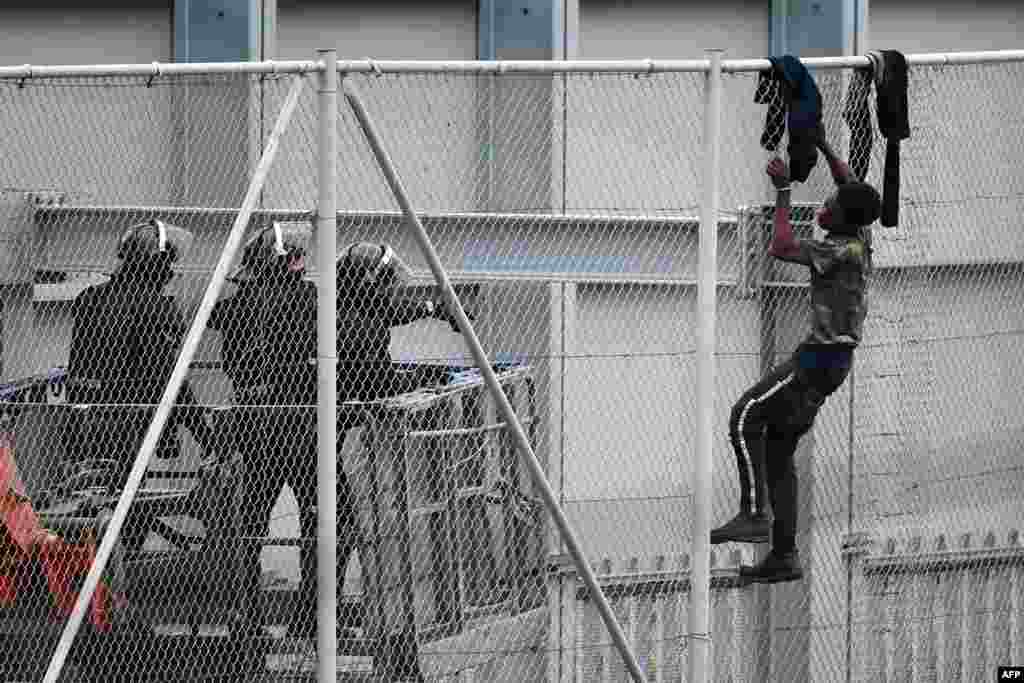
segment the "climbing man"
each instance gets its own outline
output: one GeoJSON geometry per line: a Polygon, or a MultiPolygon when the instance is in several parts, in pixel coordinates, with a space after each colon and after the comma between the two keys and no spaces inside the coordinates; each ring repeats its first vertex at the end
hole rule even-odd
{"type": "Polygon", "coordinates": [[[771,543],[771,550],[759,564],[740,567],[741,578],[761,584],[799,580],[803,574],[796,546],[797,512],[797,481],[793,458],[800,438],[811,428],[823,402],[843,384],[852,366],[854,349],[860,344],[867,305],[865,293],[871,268],[871,225],[880,217],[881,196],[872,186],[858,181],[819,132],[816,144],[826,157],[837,188],[815,215],[818,224],[826,233],[823,239],[798,239],[790,221],[790,173],[786,163],[777,158],[768,163],[767,172],[777,192],[772,240],[768,253],[779,260],[804,265],[810,270],[810,331],[789,359],[769,372],[737,401],[730,414],[729,431],[738,469],[740,488],[740,512],[731,520],[711,532],[711,543],[736,542],[771,543]]]}

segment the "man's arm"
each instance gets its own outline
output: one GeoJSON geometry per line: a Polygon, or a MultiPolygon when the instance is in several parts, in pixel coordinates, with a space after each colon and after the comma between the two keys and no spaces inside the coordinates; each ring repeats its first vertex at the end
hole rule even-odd
{"type": "Polygon", "coordinates": [[[829,143],[822,137],[820,137],[817,144],[825,157],[829,165],[833,179],[837,185],[841,185],[857,181],[848,164],[839,157],[829,143]]]}
{"type": "MultiPolygon", "coordinates": [[[[410,323],[420,319],[431,318],[447,322],[454,332],[460,331],[454,315],[449,311],[447,306],[443,301],[437,302],[430,300],[396,300],[390,305],[388,313],[389,326],[395,327],[410,323]]],[[[475,318],[471,315],[466,313],[471,321],[475,318]]]]}
{"type": "Polygon", "coordinates": [[[433,301],[409,299],[396,299],[387,303],[385,314],[388,326],[395,327],[411,323],[421,319],[434,317],[437,313],[437,308],[433,301]]]}
{"type": "Polygon", "coordinates": [[[788,166],[781,160],[776,158],[769,163],[767,171],[777,192],[772,239],[768,252],[773,257],[786,261],[801,262],[801,251],[799,243],[794,234],[790,218],[790,183],[788,166]]]}

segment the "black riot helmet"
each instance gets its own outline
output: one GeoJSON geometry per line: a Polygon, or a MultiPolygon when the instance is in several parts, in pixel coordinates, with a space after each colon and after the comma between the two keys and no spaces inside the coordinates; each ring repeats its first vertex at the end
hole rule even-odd
{"type": "Polygon", "coordinates": [[[312,229],[307,223],[276,223],[261,230],[251,237],[243,247],[242,254],[238,267],[231,274],[230,279],[238,282],[279,280],[285,278],[301,278],[304,274],[312,240],[312,229]]]}
{"type": "Polygon", "coordinates": [[[155,219],[132,225],[123,233],[118,245],[117,257],[121,262],[117,269],[118,276],[150,281],[162,285],[169,281],[172,275],[172,266],[179,261],[190,248],[194,240],[193,234],[186,229],[155,219]]]}
{"type": "Polygon", "coordinates": [[[407,285],[411,279],[411,270],[389,245],[366,242],[359,242],[348,245],[340,250],[336,259],[337,286],[340,293],[348,295],[377,296],[389,296],[407,285]]]}

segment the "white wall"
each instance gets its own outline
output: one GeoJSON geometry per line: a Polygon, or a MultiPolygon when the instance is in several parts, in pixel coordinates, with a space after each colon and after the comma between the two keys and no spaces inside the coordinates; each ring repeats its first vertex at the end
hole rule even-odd
{"type": "MultiPolygon", "coordinates": [[[[1020,94],[1024,81],[1024,64],[1016,63],[957,68],[916,67],[910,72],[910,112],[911,138],[901,144],[901,215],[898,229],[879,231],[879,263],[947,263],[1017,259],[1024,253],[1024,240],[1018,228],[1024,204],[1024,180],[1019,172],[1024,136],[1013,133],[1024,125],[1020,94]]],[[[870,0],[869,49],[897,49],[905,53],[1024,49],[1024,21],[1020,3],[1009,0],[987,0],[977,3],[912,0],[870,0]]],[[[885,141],[876,135],[868,181],[881,185],[884,163],[885,141]]]]}
{"type": "MultiPolygon", "coordinates": [[[[170,96],[167,88],[155,88],[126,97],[114,89],[88,86],[53,88],[34,82],[19,90],[9,81],[1,85],[6,113],[21,124],[0,126],[0,144],[6,160],[0,181],[3,188],[55,188],[76,192],[78,201],[103,202],[119,197],[123,201],[164,200],[169,189],[167,148],[163,143],[171,115],[170,96]]],[[[9,0],[0,5],[0,64],[74,64],[170,61],[172,57],[172,8],[170,0],[112,1],[84,3],[56,0],[9,0]]]]}
{"type": "MultiPolygon", "coordinates": [[[[566,205],[575,209],[675,210],[696,215],[700,196],[703,80],[699,74],[664,74],[638,80],[626,76],[570,77],[567,106],[566,205]]],[[[726,59],[766,57],[769,52],[769,3],[765,0],[729,0],[714,2],[580,0],[579,59],[703,59],[706,48],[722,48],[726,59]]],[[[760,200],[762,187],[746,168],[766,157],[755,150],[765,107],[752,102],[756,78],[734,77],[725,91],[725,110],[730,118],[722,128],[730,142],[746,141],[735,153],[728,146],[723,155],[723,206],[732,208],[744,202],[760,200]]]]}
{"type": "MultiPolygon", "coordinates": [[[[81,204],[123,204],[171,203],[232,205],[241,197],[240,179],[249,161],[245,141],[250,111],[249,90],[241,79],[222,79],[207,86],[192,78],[189,87],[158,81],[148,88],[145,79],[108,79],[61,81],[30,81],[21,89],[11,80],[1,84],[11,119],[20,122],[0,129],[0,144],[7,158],[0,185],[22,189],[51,188],[67,192],[71,201],[81,204]]],[[[173,60],[173,3],[169,0],[132,3],[117,0],[88,4],[45,0],[31,4],[20,1],[0,5],[0,64],[72,64],[169,62],[173,60]]]]}
{"type": "Polygon", "coordinates": [[[959,0],[870,0],[868,45],[870,49],[897,49],[905,53],[961,51],[975,51],[1024,48],[1024,15],[1020,2],[1013,0],[984,0],[980,2],[963,2],[959,0]]]}
{"type": "MultiPolygon", "coordinates": [[[[475,139],[476,89],[472,79],[389,78],[360,80],[363,96],[384,135],[417,207],[437,209],[444,205],[466,209],[474,186],[473,159],[479,148],[475,139]]],[[[477,52],[477,13],[475,0],[447,0],[436,2],[343,3],[316,1],[279,0],[275,59],[308,59],[318,47],[336,47],[340,59],[475,59],[477,52]]],[[[315,198],[313,151],[315,104],[311,95],[304,100],[281,149],[276,168],[270,175],[264,202],[269,207],[295,208],[311,206],[315,198]]],[[[396,206],[343,99],[341,138],[339,145],[343,178],[339,186],[339,207],[361,210],[392,209],[396,206]]],[[[267,127],[282,103],[287,89],[275,86],[266,96],[267,127]]]]}
{"type": "Polygon", "coordinates": [[[336,47],[340,59],[475,59],[477,51],[477,2],[473,0],[447,0],[424,2],[405,1],[376,3],[358,2],[327,2],[323,0],[278,0],[277,59],[307,59],[317,48],[336,47]]]}
{"type": "Polygon", "coordinates": [[[1024,430],[1024,415],[1019,398],[1024,371],[1020,358],[1021,331],[1024,327],[1024,270],[1019,266],[970,270],[952,268],[939,271],[905,272],[900,278],[882,277],[874,284],[873,309],[865,330],[867,339],[857,377],[857,525],[863,528],[878,524],[891,536],[924,535],[955,531],[980,533],[1008,531],[1020,518],[1020,451],[1024,430]]]}
{"type": "Polygon", "coordinates": [[[769,47],[769,2],[765,0],[735,0],[688,2],[673,0],[638,0],[631,2],[616,0],[580,0],[580,16],[579,59],[671,58],[676,59],[701,58],[708,47],[726,49],[726,58],[751,58],[767,56],[769,47]]]}
{"type": "MultiPolygon", "coordinates": [[[[689,75],[656,75],[638,82],[621,77],[571,78],[567,105],[566,204],[574,208],[671,209],[694,207],[699,201],[702,78],[689,75]]],[[[1015,101],[1024,69],[1004,66],[951,71],[917,70],[912,81],[911,113],[912,139],[904,144],[904,193],[918,202],[934,198],[956,199],[968,192],[992,196],[1017,195],[1019,183],[1009,160],[1019,158],[1020,136],[1006,136],[1000,145],[967,143],[971,128],[983,118],[987,126],[1000,119],[1008,130],[1020,124],[1022,114],[1015,101]],[[972,154],[970,165],[982,164],[971,188],[953,172],[958,154],[972,154]]],[[[580,59],[701,58],[706,47],[724,48],[726,58],[766,57],[769,53],[769,4],[766,0],[684,3],[661,0],[580,0],[580,59]]],[[[905,52],[982,50],[1024,47],[1020,3],[1005,0],[988,0],[978,3],[912,0],[871,0],[868,46],[905,52]]],[[[728,75],[724,95],[721,201],[726,211],[744,203],[769,199],[763,168],[770,154],[759,145],[767,107],[752,103],[757,75],[728,75]]],[[[936,229],[922,224],[989,222],[1004,224],[1019,211],[1019,202],[1006,206],[961,211],[950,221],[938,216],[926,205],[904,213],[908,228],[923,236],[936,229]]],[[[841,146],[848,129],[841,115],[847,88],[836,73],[814,72],[825,101],[827,134],[841,146]]],[[[832,186],[825,165],[820,162],[808,182],[796,188],[794,201],[820,201],[832,186]]],[[[880,182],[885,142],[876,139],[870,181],[880,182]]],[[[935,241],[921,247],[931,261],[943,258],[935,241]]],[[[986,252],[985,245],[971,244],[971,251],[986,252]]]]}
{"type": "MultiPolygon", "coordinates": [[[[601,285],[579,285],[575,309],[575,329],[565,365],[564,479],[568,511],[593,557],[624,557],[687,552],[691,522],[695,442],[694,424],[698,402],[709,399],[696,393],[696,287],[683,286],[601,285]]],[[[731,405],[760,374],[759,302],[734,298],[726,289],[719,298],[717,379],[715,397],[715,474],[713,487],[715,520],[733,515],[738,501],[738,485],[728,440],[727,419],[731,405]]]]}
{"type": "Polygon", "coordinates": [[[156,61],[171,61],[173,52],[173,9],[171,0],[103,0],[99,2],[80,2],[72,0],[5,0],[0,7],[0,65],[30,64],[141,63],[156,61]]]}

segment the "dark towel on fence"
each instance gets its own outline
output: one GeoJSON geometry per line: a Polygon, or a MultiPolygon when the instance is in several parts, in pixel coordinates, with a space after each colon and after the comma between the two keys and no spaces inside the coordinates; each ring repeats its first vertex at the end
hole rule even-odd
{"type": "Polygon", "coordinates": [[[755,103],[769,103],[769,109],[761,142],[764,148],[773,151],[777,148],[785,129],[789,130],[789,143],[787,149],[792,180],[804,183],[817,162],[818,154],[815,143],[822,125],[822,104],[820,92],[809,72],[797,58],[791,55],[780,57],[770,57],[772,68],[769,72],[761,72],[755,96],[755,103]]]}
{"type": "Polygon", "coordinates": [[[869,169],[874,136],[868,101],[874,76],[873,71],[870,67],[857,70],[851,80],[844,108],[843,116],[851,132],[850,142],[849,165],[857,179],[863,181],[866,177],[869,169]]]}
{"type": "Polygon", "coordinates": [[[755,103],[769,105],[764,129],[760,142],[762,147],[770,151],[775,151],[778,147],[785,130],[786,103],[780,91],[780,82],[774,70],[760,72],[757,87],[754,98],[755,103]]]}
{"type": "Polygon", "coordinates": [[[887,140],[883,187],[883,203],[880,223],[886,227],[892,227],[898,224],[900,174],[900,141],[910,137],[908,98],[908,70],[905,56],[897,51],[888,50],[870,55],[876,65],[877,111],[880,132],[887,140]]]}

